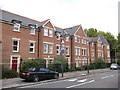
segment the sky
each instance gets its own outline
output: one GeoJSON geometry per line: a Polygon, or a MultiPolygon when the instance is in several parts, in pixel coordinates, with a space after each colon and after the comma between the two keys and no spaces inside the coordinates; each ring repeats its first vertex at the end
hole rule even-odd
{"type": "Polygon", "coordinates": [[[77,25],[82,25],[83,29],[95,28],[98,30],[112,33],[114,36],[118,35],[118,3],[120,0],[0,0],[0,8],[4,10],[10,11],[10,12],[14,13],[30,18],[40,21],[43,21],[47,19],[50,19],[53,25],[58,27],[63,28],[71,27],[77,25]]]}

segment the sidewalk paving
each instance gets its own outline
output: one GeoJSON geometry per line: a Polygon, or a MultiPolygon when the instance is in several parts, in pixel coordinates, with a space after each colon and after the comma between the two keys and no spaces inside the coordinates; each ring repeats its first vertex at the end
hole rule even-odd
{"type": "MultiPolygon", "coordinates": [[[[0,83],[2,80],[2,87],[3,89],[10,88],[20,87],[24,86],[37,84],[50,82],[55,81],[62,80],[75,77],[79,76],[83,76],[87,75],[87,71],[76,71],[72,72],[68,72],[63,74],[64,76],[63,78],[61,72],[59,75],[59,79],[44,80],[43,81],[35,82],[25,82],[25,80],[18,78],[6,79],[0,80],[0,83]]],[[[97,74],[110,71],[107,67],[106,69],[102,69],[90,70],[90,73],[88,74],[97,74]]]]}

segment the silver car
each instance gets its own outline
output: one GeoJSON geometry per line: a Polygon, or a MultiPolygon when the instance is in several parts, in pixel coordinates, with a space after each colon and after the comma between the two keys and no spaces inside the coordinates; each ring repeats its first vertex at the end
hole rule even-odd
{"type": "Polygon", "coordinates": [[[117,69],[115,70],[120,69],[120,66],[116,63],[112,63],[110,67],[110,69],[117,69]]]}

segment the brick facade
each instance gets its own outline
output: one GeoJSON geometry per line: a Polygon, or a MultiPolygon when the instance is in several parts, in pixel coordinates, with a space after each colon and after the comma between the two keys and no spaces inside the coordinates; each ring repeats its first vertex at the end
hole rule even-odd
{"type": "Polygon", "coordinates": [[[56,57],[61,55],[60,51],[62,42],[63,42],[65,46],[64,49],[68,51],[66,52],[64,52],[63,56],[68,59],[68,63],[70,66],[74,66],[78,67],[94,61],[96,59],[101,57],[105,59],[106,63],[110,61],[109,52],[110,54],[110,49],[109,44],[103,43],[102,39],[100,38],[103,36],[99,36],[95,38],[94,38],[96,41],[93,40],[93,38],[89,38],[84,32],[81,25],[79,25],[64,29],[53,26],[50,20],[49,19],[41,22],[34,20],[21,16],[5,11],[2,10],[3,14],[3,17],[4,18],[0,19],[0,23],[2,26],[2,61],[3,67],[14,68],[16,67],[17,69],[15,70],[19,71],[19,65],[22,59],[23,62],[31,58],[42,58],[46,59],[46,63],[49,64],[53,61],[56,57]],[[14,27],[15,23],[11,21],[14,20],[16,21],[14,22],[21,22],[19,31],[14,31],[14,27]],[[37,23],[38,27],[36,28],[35,26],[35,34],[30,34],[31,27],[30,29],[29,24],[36,25],[37,23]],[[12,50],[17,48],[18,50],[19,51],[15,52],[12,50]],[[13,62],[17,64],[17,66],[12,66],[13,62]],[[47,49],[44,48],[46,47],[47,49]]]}

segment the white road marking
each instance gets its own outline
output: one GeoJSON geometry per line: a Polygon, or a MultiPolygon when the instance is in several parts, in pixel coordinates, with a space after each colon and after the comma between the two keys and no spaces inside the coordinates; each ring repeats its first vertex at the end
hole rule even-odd
{"type": "Polygon", "coordinates": [[[70,79],[67,81],[76,81],[78,79],[70,79]]]}
{"type": "Polygon", "coordinates": [[[87,75],[85,74],[80,74],[83,75],[87,75]]]}
{"type": "Polygon", "coordinates": [[[107,76],[100,78],[103,79],[108,78],[113,76],[115,75],[109,75],[111,76],[107,76]]]}
{"type": "Polygon", "coordinates": [[[72,88],[78,86],[79,86],[90,83],[94,82],[96,80],[92,80],[84,83],[79,84],[66,87],[67,88],[72,88]]]}
{"type": "Polygon", "coordinates": [[[83,79],[83,80],[76,81],[79,82],[83,82],[87,81],[87,79],[83,79]]]}

